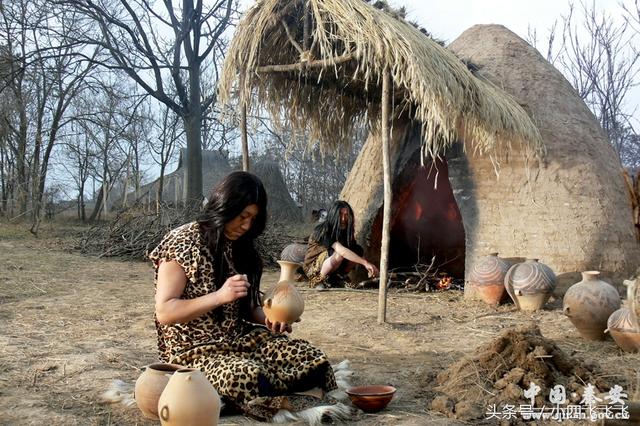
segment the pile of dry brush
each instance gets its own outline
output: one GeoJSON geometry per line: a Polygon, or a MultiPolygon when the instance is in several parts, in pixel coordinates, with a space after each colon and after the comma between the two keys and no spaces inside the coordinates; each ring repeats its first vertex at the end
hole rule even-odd
{"type": "MultiPolygon", "coordinates": [[[[164,207],[158,214],[137,210],[129,209],[119,214],[111,221],[95,225],[83,234],[79,241],[77,249],[86,254],[101,257],[116,257],[128,260],[145,260],[148,252],[155,248],[167,232],[181,225],[194,220],[197,216],[197,212],[181,209],[164,207]]],[[[296,238],[287,234],[283,226],[275,225],[268,225],[264,232],[257,241],[256,246],[262,257],[266,267],[275,267],[281,251],[288,244],[296,238]]]]}

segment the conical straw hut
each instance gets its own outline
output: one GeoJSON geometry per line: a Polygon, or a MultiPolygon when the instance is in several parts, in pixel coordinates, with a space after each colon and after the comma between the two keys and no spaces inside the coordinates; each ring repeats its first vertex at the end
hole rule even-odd
{"type": "MultiPolygon", "coordinates": [[[[508,161],[501,162],[497,179],[495,165],[490,158],[463,151],[460,145],[454,145],[441,160],[424,168],[414,159],[420,148],[421,133],[415,125],[398,123],[394,133],[398,148],[392,150],[394,204],[392,209],[390,266],[400,268],[419,263],[429,263],[433,255],[437,258],[435,263],[454,276],[463,277],[480,257],[493,251],[512,258],[537,257],[559,274],[565,286],[579,281],[579,271],[595,269],[603,271],[614,280],[630,276],[640,263],[640,246],[635,235],[631,208],[619,160],[598,122],[567,80],[530,45],[501,25],[478,25],[469,29],[448,47],[458,55],[476,65],[482,75],[512,95],[537,120],[547,153],[542,162],[527,162],[520,146],[512,145],[508,161]]],[[[371,137],[365,145],[348,178],[340,196],[351,203],[358,217],[357,236],[366,247],[367,257],[379,258],[382,209],[382,177],[370,166],[380,161],[380,138],[371,137]]]]}

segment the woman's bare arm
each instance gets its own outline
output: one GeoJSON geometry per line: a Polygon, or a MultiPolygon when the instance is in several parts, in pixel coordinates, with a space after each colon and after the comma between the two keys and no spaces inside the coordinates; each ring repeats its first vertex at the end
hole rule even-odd
{"type": "Polygon", "coordinates": [[[184,323],[194,319],[224,304],[229,303],[241,297],[246,296],[249,285],[244,275],[236,275],[229,278],[219,290],[193,299],[180,299],[187,284],[187,277],[183,269],[177,262],[173,261],[163,261],[159,264],[155,302],[156,319],[162,324],[184,323]]]}

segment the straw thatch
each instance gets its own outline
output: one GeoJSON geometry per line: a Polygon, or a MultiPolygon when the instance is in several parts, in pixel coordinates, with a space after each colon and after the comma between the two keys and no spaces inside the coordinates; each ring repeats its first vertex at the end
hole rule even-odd
{"type": "Polygon", "coordinates": [[[248,102],[254,94],[267,107],[275,120],[287,120],[295,130],[309,132],[310,139],[320,141],[322,147],[333,147],[348,140],[355,121],[368,118],[372,124],[379,115],[381,74],[386,70],[392,75],[394,115],[407,115],[420,121],[423,132],[423,153],[437,158],[452,144],[461,138],[479,153],[500,154],[508,151],[512,142],[517,141],[539,153],[543,152],[542,143],[537,129],[525,112],[513,99],[487,80],[474,76],[457,57],[407,22],[375,8],[361,0],[262,0],[246,13],[236,32],[226,59],[220,83],[220,100],[227,103],[237,96],[241,104],[256,108],[248,102]],[[310,14],[312,22],[307,43],[303,40],[306,9],[310,14]]]}

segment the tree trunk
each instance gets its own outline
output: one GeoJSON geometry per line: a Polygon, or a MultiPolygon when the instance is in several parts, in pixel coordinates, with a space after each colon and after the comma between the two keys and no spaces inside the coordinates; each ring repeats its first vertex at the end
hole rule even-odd
{"type": "Polygon", "coordinates": [[[16,163],[16,193],[17,203],[20,215],[25,214],[27,209],[29,181],[27,171],[26,157],[27,135],[27,118],[25,108],[22,102],[20,102],[19,119],[19,123],[18,145],[16,163]]]}
{"type": "Polygon", "coordinates": [[[103,186],[101,185],[99,192],[94,198],[95,202],[95,205],[93,210],[89,218],[89,222],[94,222],[97,218],[100,212],[102,207],[103,191],[103,186]]]}

